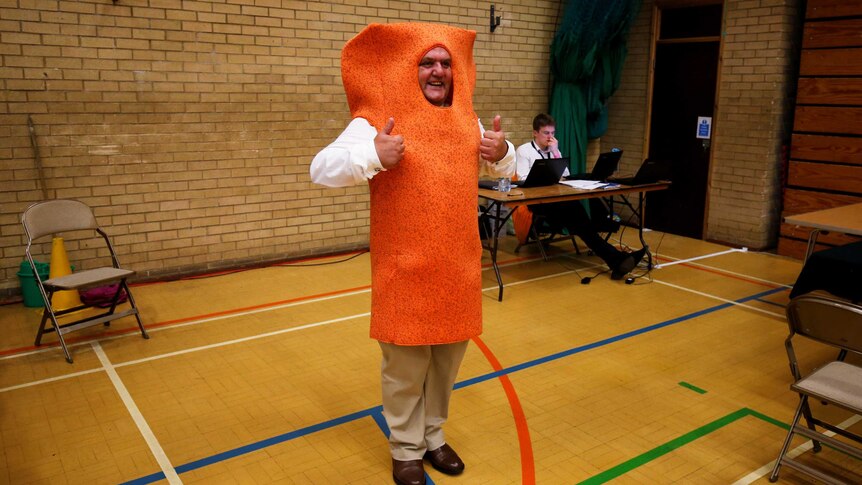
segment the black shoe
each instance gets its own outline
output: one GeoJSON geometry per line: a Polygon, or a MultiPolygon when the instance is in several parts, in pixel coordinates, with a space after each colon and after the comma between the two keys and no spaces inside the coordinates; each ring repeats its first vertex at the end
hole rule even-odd
{"type": "Polygon", "coordinates": [[[429,460],[435,469],[443,473],[450,475],[457,475],[463,472],[465,468],[464,463],[453,449],[448,444],[444,444],[435,450],[427,451],[423,458],[429,460]]]}
{"type": "Polygon", "coordinates": [[[644,247],[643,248],[639,250],[632,253],[631,254],[635,262],[635,266],[638,266],[646,254],[648,248],[644,247]]]}
{"type": "Polygon", "coordinates": [[[424,485],[426,482],[424,469],[422,460],[401,461],[393,459],[393,476],[394,482],[398,485],[424,485]]]}
{"type": "Polygon", "coordinates": [[[620,280],[638,265],[645,255],[647,250],[645,246],[644,248],[626,255],[612,272],[611,277],[612,280],[620,280]]]}
{"type": "Polygon", "coordinates": [[[611,276],[611,280],[620,280],[634,268],[636,264],[633,256],[629,254],[624,257],[617,265],[612,271],[611,276]]]}

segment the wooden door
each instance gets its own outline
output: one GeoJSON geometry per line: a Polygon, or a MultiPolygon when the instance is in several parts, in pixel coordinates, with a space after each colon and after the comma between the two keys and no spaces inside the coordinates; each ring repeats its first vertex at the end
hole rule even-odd
{"type": "Polygon", "coordinates": [[[666,192],[648,194],[646,208],[646,225],[654,229],[699,239],[703,237],[710,160],[711,130],[708,138],[698,138],[704,133],[698,121],[704,118],[713,119],[720,49],[721,5],[702,6],[661,10],[655,51],[648,158],[666,160],[671,166],[672,187],[666,192]]]}

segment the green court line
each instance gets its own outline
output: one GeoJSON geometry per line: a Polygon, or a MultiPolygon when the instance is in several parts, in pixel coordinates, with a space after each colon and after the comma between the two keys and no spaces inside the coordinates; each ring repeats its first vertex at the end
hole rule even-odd
{"type": "Polygon", "coordinates": [[[683,381],[677,383],[681,386],[689,389],[700,394],[705,394],[708,392],[705,390],[697,387],[693,385],[683,381]]]}
{"type": "Polygon", "coordinates": [[[619,477],[643,465],[706,435],[747,416],[754,417],[787,430],[789,425],[748,408],[743,408],[736,411],[663,444],[629,460],[585,480],[579,483],[579,485],[585,484],[590,485],[602,484],[619,477]]]}
{"type": "Polygon", "coordinates": [[[751,409],[745,408],[749,411],[750,415],[757,418],[774,425],[783,429],[786,431],[790,429],[790,425],[768,416],[751,409]]]}

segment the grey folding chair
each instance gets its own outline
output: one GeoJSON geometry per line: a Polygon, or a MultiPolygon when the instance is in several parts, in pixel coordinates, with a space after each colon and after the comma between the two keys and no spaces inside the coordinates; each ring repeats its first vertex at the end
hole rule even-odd
{"type": "Polygon", "coordinates": [[[821,443],[861,460],[862,449],[851,442],[862,444],[862,437],[813,416],[809,403],[809,397],[850,411],[856,414],[862,414],[862,368],[836,359],[803,376],[794,351],[792,339],[799,335],[840,350],[862,354],[862,307],[822,291],[813,291],[792,299],[786,310],[790,333],[784,343],[795,382],[791,386],[791,390],[798,393],[800,398],[791,426],[769,479],[772,483],[778,479],[780,467],[786,466],[827,483],[836,484],[844,482],[838,478],[788,457],[787,452],[795,433],[811,439],[815,453],[821,451],[821,443]],[[817,426],[851,440],[839,440],[818,431],[817,426]],[[804,416],[808,426],[801,425],[800,420],[804,416]]]}
{"type": "Polygon", "coordinates": [[[127,279],[135,274],[134,271],[121,268],[115,252],[105,232],[98,225],[91,209],[80,201],[60,199],[38,202],[27,208],[21,218],[27,238],[26,257],[31,266],[39,289],[45,302],[45,306],[34,345],[40,346],[43,333],[56,332],[67,362],[73,362],[63,336],[70,332],[102,323],[107,326],[110,321],[134,315],[144,339],[149,337],[140,319],[139,312],[127,283],[127,279]],[[31,252],[34,243],[41,238],[55,234],[82,230],[92,230],[100,235],[110,255],[112,266],[102,267],[79,271],[68,275],[43,281],[39,275],[31,252]],[[56,291],[85,289],[114,283],[118,287],[106,311],[61,324],[57,318],[92,306],[86,304],[62,310],[55,310],[52,305],[52,296],[56,291]],[[123,311],[116,311],[123,290],[127,295],[130,308],[123,311]],[[49,319],[51,323],[51,328],[45,328],[49,319]]]}

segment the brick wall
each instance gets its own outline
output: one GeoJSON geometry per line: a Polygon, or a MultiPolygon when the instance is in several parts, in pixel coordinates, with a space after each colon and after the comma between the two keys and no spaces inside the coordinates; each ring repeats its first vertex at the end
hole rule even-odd
{"type": "MultiPolygon", "coordinates": [[[[724,32],[712,147],[711,175],[708,193],[705,238],[758,249],[774,247],[777,239],[780,210],[780,185],[784,148],[789,138],[790,108],[795,88],[800,0],[725,0],[724,5],[724,32]]],[[[631,31],[629,50],[621,87],[610,103],[610,128],[602,141],[603,146],[618,146],[626,150],[621,171],[633,172],[645,156],[643,150],[645,136],[650,44],[654,1],[645,0],[638,18],[631,31]]]]}
{"type": "MultiPolygon", "coordinates": [[[[478,31],[475,53],[478,69],[476,111],[486,121],[499,112],[511,140],[517,144],[529,139],[532,116],[547,107],[548,53],[560,5],[558,1],[518,1],[496,6],[503,23],[492,35],[488,29],[488,2],[456,0],[413,1],[353,0],[330,2],[267,0],[195,1],[155,0],[40,0],[0,0],[0,264],[0,292],[14,292],[19,283],[15,274],[24,255],[20,214],[29,204],[43,198],[27,128],[28,114],[34,121],[48,197],[77,198],[92,206],[114,241],[123,263],[150,278],[367,246],[368,234],[368,188],[324,189],[308,182],[308,166],[314,154],[337,136],[350,119],[340,81],[339,58],[343,43],[370,22],[418,21],[441,22],[478,31]]],[[[95,263],[92,251],[70,239],[66,246],[73,264],[83,269],[95,263]]]]}
{"type": "Polygon", "coordinates": [[[621,85],[609,101],[609,127],[602,139],[602,148],[619,147],[625,151],[620,163],[619,174],[634,174],[645,157],[644,150],[645,131],[648,124],[647,114],[651,32],[652,28],[653,4],[652,0],[645,0],[637,17],[630,29],[627,56],[623,69],[621,85]]]}
{"type": "Polygon", "coordinates": [[[728,242],[757,249],[774,247],[777,241],[781,206],[781,182],[784,154],[789,140],[793,93],[796,85],[796,70],[798,63],[798,40],[801,2],[797,0],[727,0],[726,7],[723,58],[719,82],[718,99],[706,238],[728,242]]]}

